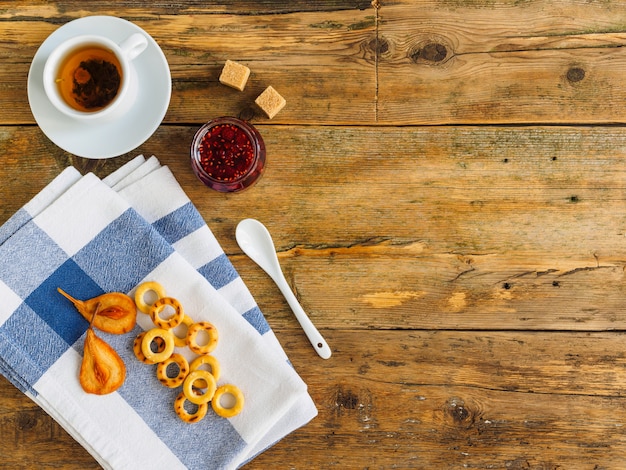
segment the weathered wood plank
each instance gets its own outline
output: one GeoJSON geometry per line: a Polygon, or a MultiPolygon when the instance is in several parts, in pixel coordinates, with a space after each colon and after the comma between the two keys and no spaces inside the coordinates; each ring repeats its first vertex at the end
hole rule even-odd
{"type": "MultiPolygon", "coordinates": [[[[393,123],[397,124],[486,123],[606,123],[625,122],[619,104],[626,96],[620,81],[626,66],[626,33],[622,32],[626,9],[619,1],[608,7],[557,2],[551,5],[513,2],[501,4],[438,4],[427,2],[417,9],[412,2],[398,2],[375,9],[359,3],[316,8],[294,7],[281,11],[255,9],[226,11],[218,5],[192,5],[187,15],[159,14],[159,6],[147,16],[141,5],[124,11],[124,17],[137,23],[157,39],[171,64],[174,93],[166,122],[198,122],[221,115],[251,115],[253,99],[270,83],[286,97],[289,105],[275,119],[275,123],[393,123]],[[225,89],[216,81],[226,58],[249,64],[253,72],[250,85],[243,93],[225,89]],[[486,8],[490,19],[484,22],[486,8]]],[[[0,20],[0,59],[15,66],[0,70],[0,100],[7,103],[4,120],[8,123],[33,122],[26,98],[25,76],[32,58],[41,42],[60,25],[85,14],[84,10],[20,6],[5,13],[5,18],[29,18],[21,21],[0,20]],[[21,48],[11,47],[19,40],[21,48]]],[[[103,7],[89,14],[117,14],[103,7]]]]}
{"type": "MultiPolygon", "coordinates": [[[[287,127],[259,125],[268,147],[268,168],[262,180],[250,191],[233,195],[216,194],[199,184],[189,167],[187,153],[194,127],[162,127],[139,152],[156,155],[171,168],[253,290],[261,305],[279,322],[294,322],[289,309],[263,272],[242,254],[234,239],[235,225],[244,217],[255,217],[265,222],[272,232],[290,283],[321,328],[437,328],[597,330],[626,328],[623,317],[624,271],[626,264],[626,223],[624,194],[626,134],[621,128],[484,128],[480,127],[438,128],[382,128],[373,136],[368,128],[287,127]]],[[[36,128],[4,128],[0,151],[5,157],[0,194],[3,221],[58,172],[68,156],[52,147],[36,128]],[[27,173],[32,175],[32,181],[19,177],[27,173]]],[[[131,156],[104,162],[76,159],[76,163],[103,175],[131,156]]]]}
{"type": "MultiPolygon", "coordinates": [[[[305,365],[311,353],[299,347],[304,341],[289,340],[285,345],[320,408],[320,415],[310,425],[279,444],[276,451],[291,458],[283,464],[296,468],[312,466],[354,468],[508,468],[602,468],[620,468],[626,443],[622,412],[624,375],[616,372],[614,366],[624,362],[624,353],[615,350],[616,341],[621,343],[620,334],[485,333],[445,332],[391,332],[369,331],[360,335],[335,330],[328,339],[334,346],[335,362],[305,365]],[[373,455],[367,451],[367,445],[374,445],[378,451],[373,455]],[[296,449],[307,449],[306,455],[294,455],[296,449]]],[[[273,463],[271,450],[251,463],[250,468],[265,468],[273,463]]]]}
{"type": "MultiPolygon", "coordinates": [[[[338,10],[337,5],[319,6],[316,11],[300,11],[292,4],[286,12],[267,10],[254,13],[235,9],[226,13],[215,13],[211,6],[180,15],[145,13],[145,8],[125,10],[121,17],[132,21],[152,35],[162,48],[170,65],[173,82],[173,94],[166,122],[199,123],[221,115],[261,115],[254,107],[254,99],[270,84],[286,98],[288,105],[273,121],[278,122],[334,122],[375,121],[376,78],[370,43],[376,38],[373,8],[364,9],[358,4],[338,10]],[[236,60],[250,67],[252,74],[244,92],[229,89],[217,81],[226,59],[236,60]]],[[[7,124],[34,123],[27,100],[26,79],[31,61],[41,43],[61,25],[86,14],[84,9],[72,10],[44,8],[41,12],[25,7],[24,11],[11,10],[11,14],[28,18],[18,21],[0,20],[0,60],[13,66],[0,68],[0,100],[4,105],[3,122],[7,124]]],[[[119,15],[116,10],[90,10],[89,14],[119,15]]]]}
{"type": "MultiPolygon", "coordinates": [[[[515,468],[525,462],[533,468],[619,468],[626,446],[623,423],[626,418],[623,393],[626,376],[618,372],[626,365],[626,355],[615,348],[621,341],[621,333],[553,333],[377,331],[356,334],[350,330],[327,332],[334,351],[333,360],[320,362],[297,330],[279,329],[277,333],[294,365],[307,383],[319,410],[318,417],[249,464],[246,468],[267,468],[273,466],[300,468],[362,468],[368,466],[414,468],[460,468],[464,465],[474,468],[515,468]],[[376,453],[370,453],[372,443],[376,446],[376,453]]],[[[0,447],[0,459],[18,464],[35,455],[42,464],[65,464],[70,468],[93,468],[86,453],[41,411],[35,411],[33,403],[0,380],[0,419],[15,433],[10,440],[13,445],[0,447]],[[37,440],[33,439],[32,427],[37,428],[37,440]]]]}
{"type": "Polygon", "coordinates": [[[386,123],[413,123],[430,124],[453,123],[579,123],[624,122],[624,115],[619,105],[626,97],[621,82],[626,63],[624,21],[626,17],[625,4],[614,1],[606,4],[571,2],[496,2],[486,1],[464,2],[421,2],[419,9],[410,1],[399,1],[379,8],[378,48],[382,51],[378,64],[378,121],[386,123]]]}
{"type": "MultiPolygon", "coordinates": [[[[201,0],[169,1],[125,0],[112,2],[105,0],[89,0],[89,12],[105,12],[109,14],[115,14],[121,11],[139,15],[143,17],[162,15],[211,14],[274,15],[284,13],[317,11],[360,10],[372,8],[370,0],[325,0],[321,2],[313,2],[305,0],[294,0],[287,3],[280,0],[241,0],[235,3],[229,1],[201,0]]],[[[5,0],[0,2],[0,17],[13,21],[22,21],[24,17],[48,17],[63,14],[74,16],[79,16],[85,12],[85,4],[71,0],[50,2],[45,0],[5,0]]]]}

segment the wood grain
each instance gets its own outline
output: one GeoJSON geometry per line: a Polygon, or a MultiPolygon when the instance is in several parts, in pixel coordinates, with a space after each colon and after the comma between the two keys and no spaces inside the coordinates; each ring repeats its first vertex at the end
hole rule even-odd
{"type": "MultiPolygon", "coordinates": [[[[104,176],[137,154],[154,155],[171,168],[245,280],[318,406],[320,416],[247,464],[246,468],[383,468],[622,469],[625,438],[624,270],[626,266],[626,129],[623,125],[626,5],[622,2],[449,0],[286,2],[264,1],[95,2],[0,0],[0,220],[1,224],[68,165],[104,176]],[[149,140],[129,154],[103,161],[81,159],[59,149],[38,130],[27,102],[26,80],[31,60],[42,41],[62,24],[88,14],[111,14],[133,21],[156,38],[170,64],[173,81],[172,100],[163,124],[149,140]],[[241,115],[256,125],[268,146],[266,174],[253,189],[236,195],[212,192],[198,183],[188,164],[190,138],[204,121],[220,115],[241,115]],[[241,252],[234,239],[235,225],[246,216],[261,219],[272,232],[288,282],[333,349],[331,361],[319,361],[273,282],[241,252]],[[245,92],[225,89],[216,81],[225,59],[241,61],[253,69],[245,92]],[[270,83],[287,99],[287,107],[270,122],[250,105],[256,96],[270,83]]],[[[0,377],[1,467],[19,468],[100,468],[90,455],[37,406],[0,377]]]]}
{"type": "MultiPolygon", "coordinates": [[[[312,368],[314,376],[310,378],[307,366],[302,373],[313,384],[324,384],[322,388],[314,387],[312,393],[322,405],[318,419],[310,425],[326,437],[307,440],[307,457],[295,457],[286,464],[303,469],[324,461],[323,468],[332,468],[337,465],[349,468],[372,466],[410,468],[462,468],[467,465],[483,468],[592,468],[594,464],[601,468],[618,468],[620,455],[611,451],[614,446],[619,448],[624,437],[621,412],[601,418],[601,408],[608,412],[621,403],[619,387],[610,370],[595,365],[606,364],[604,345],[611,351],[615,334],[567,334],[574,342],[565,341],[551,333],[487,333],[370,331],[365,339],[334,332],[330,338],[340,354],[349,357],[351,366],[312,368]],[[581,390],[595,383],[601,388],[591,394],[581,390]],[[367,445],[376,446],[375,454],[368,452],[367,445]],[[552,448],[553,438],[560,441],[558,448],[552,448]],[[353,439],[353,433],[359,433],[360,439],[353,439]],[[466,357],[459,359],[461,349],[466,357]]],[[[278,445],[287,451],[299,448],[286,440],[278,445]]],[[[251,465],[263,469],[263,455],[251,465]]]]}
{"type": "MultiPolygon", "coordinates": [[[[129,8],[111,10],[109,2],[94,2],[89,14],[113,14],[133,21],[157,39],[170,64],[174,82],[172,104],[165,121],[181,123],[200,122],[219,115],[250,115],[253,100],[269,84],[277,87],[290,104],[274,120],[278,123],[366,124],[376,122],[388,124],[579,123],[624,122],[622,107],[617,104],[625,99],[620,72],[625,66],[626,33],[620,31],[626,15],[626,7],[619,1],[604,5],[563,2],[503,2],[500,6],[488,1],[464,5],[458,2],[418,2],[418,9],[411,0],[373,7],[365,2],[330,3],[320,8],[242,3],[239,11],[225,12],[223,6],[206,2],[183,2],[146,11],[136,2],[129,8]],[[222,88],[216,80],[226,59],[241,61],[252,69],[250,84],[243,93],[222,88]]],[[[61,24],[86,14],[75,2],[51,2],[44,8],[21,2],[9,2],[0,31],[0,59],[15,66],[20,73],[8,74],[0,90],[0,100],[21,105],[7,107],[2,121],[11,124],[33,121],[26,104],[25,73],[40,43],[61,24]],[[11,47],[19,38],[20,48],[11,47]]]]}
{"type": "MultiPolygon", "coordinates": [[[[245,467],[259,469],[278,464],[282,468],[359,468],[367,466],[413,468],[460,468],[470,464],[479,468],[590,468],[587,464],[605,468],[620,468],[624,440],[623,377],[615,373],[615,367],[624,368],[624,352],[614,350],[618,333],[552,333],[371,331],[358,336],[349,331],[327,332],[328,339],[340,361],[324,362],[324,368],[312,359],[310,348],[295,330],[279,330],[278,335],[297,369],[310,386],[310,391],[319,408],[319,416],[310,424],[289,436],[245,467]]],[[[10,452],[0,451],[3,461],[18,468],[34,456],[51,466],[57,464],[72,468],[94,468],[85,451],[72,444],[70,438],[48,417],[9,385],[0,388],[1,422],[12,432],[10,452]],[[74,463],[64,454],[70,450],[74,463]]]]}
{"type": "Polygon", "coordinates": [[[623,4],[613,1],[607,10],[596,3],[568,2],[420,2],[420,8],[410,8],[412,1],[400,1],[380,9],[378,40],[382,53],[378,63],[378,117],[381,122],[437,124],[509,123],[624,122],[624,114],[618,104],[623,98],[623,89],[619,84],[619,74],[625,59],[623,47],[626,36],[621,28],[626,12],[623,4]]]}
{"type": "MultiPolygon", "coordinates": [[[[261,303],[279,311],[282,318],[292,315],[263,273],[244,257],[234,241],[234,228],[240,219],[254,216],[265,222],[273,233],[287,277],[313,317],[325,327],[445,328],[586,330],[625,329],[621,315],[626,244],[626,219],[621,214],[625,199],[621,183],[626,177],[623,165],[626,134],[617,128],[490,128],[474,127],[427,129],[379,128],[373,138],[370,128],[332,128],[259,126],[270,152],[267,172],[254,190],[231,196],[207,191],[192,175],[186,153],[194,128],[166,126],[158,131],[148,144],[137,150],[149,155],[156,154],[176,175],[242,273],[263,286],[255,294],[261,303]],[[291,151],[293,147],[306,149],[309,159],[291,151]],[[553,151],[567,141],[566,150],[553,151]]],[[[18,154],[8,146],[2,151],[16,162],[14,167],[5,167],[7,183],[0,188],[0,198],[14,203],[2,205],[4,220],[28,199],[11,197],[24,189],[34,194],[40,186],[11,175],[30,174],[42,184],[59,171],[53,159],[18,154]]],[[[10,142],[28,142],[33,148],[46,148],[45,140],[35,128],[10,128],[10,142]]],[[[103,173],[112,162],[104,162],[103,173]]]]}
{"type": "MultiPolygon", "coordinates": [[[[217,10],[206,2],[198,2],[180,15],[168,13],[168,9],[145,12],[145,8],[111,9],[111,2],[98,2],[89,13],[119,16],[140,26],[155,38],[163,50],[169,63],[173,80],[172,102],[165,122],[202,122],[221,115],[250,116],[260,113],[252,106],[256,97],[270,84],[288,100],[288,106],[274,118],[275,122],[351,122],[364,119],[370,122],[375,120],[375,76],[372,55],[368,50],[375,37],[375,14],[372,7],[364,8],[362,2],[345,3],[340,7],[331,3],[315,12],[309,8],[299,9],[293,4],[284,12],[284,6],[276,11],[270,7],[240,15],[217,10]],[[253,72],[243,93],[219,85],[218,78],[226,59],[236,60],[248,66],[253,72]]],[[[10,48],[5,54],[20,73],[11,74],[0,91],[0,99],[6,103],[20,101],[20,106],[7,108],[2,120],[8,124],[34,122],[27,106],[25,76],[38,47],[53,31],[66,22],[84,16],[85,12],[79,2],[68,2],[67,9],[54,2],[45,9],[46,16],[37,15],[38,10],[32,6],[10,7],[11,14],[23,19],[16,21],[6,20],[0,32],[0,43],[15,44],[19,37],[20,48],[10,48]]],[[[0,48],[0,61],[4,59],[0,48]]]]}

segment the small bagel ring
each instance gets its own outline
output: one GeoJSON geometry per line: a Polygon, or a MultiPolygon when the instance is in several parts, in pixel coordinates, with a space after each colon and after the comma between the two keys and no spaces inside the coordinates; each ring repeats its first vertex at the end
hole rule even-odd
{"type": "Polygon", "coordinates": [[[141,283],[137,288],[135,294],[135,303],[138,309],[145,314],[149,314],[152,306],[146,303],[145,298],[145,294],[150,291],[153,291],[157,296],[157,300],[165,296],[165,290],[159,283],[152,281],[141,283]]]}
{"type": "Polygon", "coordinates": [[[211,402],[211,405],[216,414],[225,418],[230,418],[235,416],[242,411],[244,404],[244,396],[240,389],[234,385],[230,384],[226,384],[219,387],[216,391],[211,402]],[[224,394],[229,394],[233,396],[235,400],[235,404],[229,408],[224,408],[219,401],[224,394]]]}
{"type": "Polygon", "coordinates": [[[184,315],[182,320],[179,326],[184,324],[187,328],[183,337],[179,337],[176,333],[177,332],[173,331],[175,344],[178,347],[183,347],[187,346],[187,341],[186,337],[188,328],[193,324],[193,320],[187,315],[184,315]]]}
{"type": "Polygon", "coordinates": [[[174,403],[174,408],[178,416],[185,422],[190,423],[194,423],[198,422],[204,418],[208,410],[208,403],[198,404],[194,404],[198,407],[195,413],[190,413],[186,410],[184,406],[187,399],[183,391],[177,397],[174,403]]]}
{"type": "Polygon", "coordinates": [[[199,405],[208,403],[213,397],[217,388],[215,378],[208,371],[202,370],[197,370],[189,373],[183,383],[183,392],[186,398],[192,403],[199,405]],[[194,387],[194,383],[195,383],[201,380],[205,383],[206,387],[201,387],[206,390],[202,393],[198,394],[199,388],[194,387]]]}
{"type": "Polygon", "coordinates": [[[179,325],[182,321],[185,315],[182,306],[179,301],[171,297],[161,297],[152,306],[149,313],[153,322],[158,328],[167,329],[171,329],[179,325]],[[173,316],[166,320],[162,319],[159,315],[167,306],[171,306],[175,311],[173,316]]]}
{"type": "Polygon", "coordinates": [[[217,345],[218,339],[218,332],[214,325],[208,322],[200,322],[192,324],[188,329],[187,334],[187,343],[190,349],[197,354],[202,355],[208,354],[214,350],[217,345]],[[207,343],[203,345],[199,345],[197,342],[197,336],[200,331],[204,331],[208,335],[209,339],[207,343]]]}
{"type": "Polygon", "coordinates": [[[181,385],[189,372],[189,365],[187,359],[179,353],[173,353],[169,358],[157,364],[156,375],[159,381],[165,386],[169,388],[175,388],[181,385]],[[174,377],[168,376],[167,371],[169,364],[176,364],[178,367],[178,374],[174,377]]]}
{"type": "Polygon", "coordinates": [[[196,357],[191,363],[189,369],[191,371],[199,370],[200,367],[205,364],[209,365],[210,369],[210,373],[212,374],[216,381],[219,380],[221,370],[219,362],[214,356],[206,354],[196,357]]]}
{"type": "Polygon", "coordinates": [[[141,343],[141,349],[146,358],[154,363],[159,363],[169,358],[172,354],[174,350],[174,344],[173,335],[170,330],[166,330],[158,328],[154,328],[147,331],[144,336],[141,343]],[[164,341],[164,347],[162,351],[158,352],[153,352],[151,347],[152,341],[158,341],[157,337],[164,341]]]}
{"type": "MultiPolygon", "coordinates": [[[[142,351],[142,342],[146,332],[145,331],[139,334],[138,334],[134,341],[133,346],[133,351],[137,359],[142,362],[151,365],[155,363],[150,360],[148,360],[142,351]]],[[[162,338],[156,337],[153,342],[156,344],[156,352],[161,352],[165,347],[165,343],[162,338]]]]}

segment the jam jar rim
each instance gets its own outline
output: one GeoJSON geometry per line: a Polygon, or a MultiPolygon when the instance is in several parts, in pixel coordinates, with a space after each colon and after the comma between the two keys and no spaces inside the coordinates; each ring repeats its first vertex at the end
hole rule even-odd
{"type": "Polygon", "coordinates": [[[196,132],[192,141],[191,150],[192,167],[198,178],[206,185],[216,190],[223,192],[235,192],[246,188],[253,185],[260,176],[264,169],[265,151],[265,145],[262,137],[256,128],[250,123],[242,119],[230,116],[222,116],[210,120],[201,126],[196,132]],[[212,177],[205,171],[200,162],[199,144],[210,129],[221,124],[233,124],[243,131],[250,140],[254,153],[254,157],[248,168],[238,178],[226,181],[212,177]],[[252,176],[254,180],[246,185],[246,179],[252,176]],[[261,171],[257,172],[259,161],[261,164],[261,171]]]}

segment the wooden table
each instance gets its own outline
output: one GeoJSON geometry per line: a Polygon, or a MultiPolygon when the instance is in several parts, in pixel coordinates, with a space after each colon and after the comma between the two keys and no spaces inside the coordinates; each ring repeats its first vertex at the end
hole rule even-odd
{"type": "MultiPolygon", "coordinates": [[[[155,155],[174,172],[250,288],[319,408],[319,417],[252,461],[246,468],[354,468],[624,469],[626,409],[625,270],[626,266],[626,34],[626,2],[478,0],[368,2],[363,0],[225,2],[213,1],[16,1],[0,1],[0,224],[68,165],[103,176],[138,154],[155,155]],[[173,80],[172,101],[163,123],[147,142],[126,155],[103,161],[79,159],[54,146],[35,124],[27,99],[26,78],[31,60],[42,41],[63,23],[91,14],[115,15],[132,21],[154,36],[168,58],[173,80]],[[196,180],[188,163],[188,148],[194,132],[205,120],[222,115],[244,116],[256,125],[267,143],[268,165],[263,179],[250,191],[227,195],[208,190],[196,180]],[[305,309],[333,347],[333,358],[326,362],[316,356],[283,298],[268,277],[241,252],[234,239],[235,225],[246,216],[262,220],[273,234],[287,278],[305,309]],[[243,93],[219,85],[217,78],[227,58],[248,65],[253,73],[243,93]],[[287,99],[287,107],[271,121],[250,107],[255,97],[270,84],[287,99]]],[[[5,380],[0,378],[0,466],[8,468],[98,468],[94,460],[49,417],[5,380]]]]}

